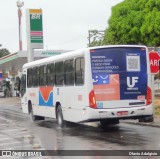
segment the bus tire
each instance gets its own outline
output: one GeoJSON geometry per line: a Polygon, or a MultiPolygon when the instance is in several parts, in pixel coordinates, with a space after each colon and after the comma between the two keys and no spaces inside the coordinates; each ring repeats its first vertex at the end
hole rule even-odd
{"type": "Polygon", "coordinates": [[[29,113],[31,121],[34,122],[36,121],[36,117],[33,113],[33,110],[31,106],[31,109],[29,113]]]}
{"type": "Polygon", "coordinates": [[[62,110],[60,104],[57,108],[57,118],[58,124],[61,128],[64,127],[65,123],[64,119],[63,118],[62,110]]]}
{"type": "Polygon", "coordinates": [[[34,122],[38,120],[44,120],[45,118],[41,116],[37,116],[33,114],[33,110],[31,106],[31,109],[29,113],[31,121],[34,122]]]}
{"type": "Polygon", "coordinates": [[[149,122],[153,122],[154,120],[154,119],[153,115],[150,116],[142,118],[139,119],[139,122],[147,122],[145,123],[149,122]]]}

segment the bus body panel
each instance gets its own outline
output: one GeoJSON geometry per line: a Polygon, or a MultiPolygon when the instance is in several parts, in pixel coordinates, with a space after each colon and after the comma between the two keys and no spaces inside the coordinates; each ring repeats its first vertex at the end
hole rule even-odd
{"type": "Polygon", "coordinates": [[[85,96],[84,91],[85,93],[85,87],[83,86],[66,86],[65,89],[62,87],[55,87],[54,95],[55,105],[57,101],[58,102],[61,104],[63,113],[64,120],[76,122],[80,120],[81,117],[82,119],[83,112],[82,114],[84,107],[85,109],[85,102],[84,102],[86,97],[85,96]]]}
{"type": "Polygon", "coordinates": [[[34,105],[33,108],[34,115],[47,117],[52,118],[56,118],[55,113],[55,107],[51,107],[39,106],[34,105]]]}

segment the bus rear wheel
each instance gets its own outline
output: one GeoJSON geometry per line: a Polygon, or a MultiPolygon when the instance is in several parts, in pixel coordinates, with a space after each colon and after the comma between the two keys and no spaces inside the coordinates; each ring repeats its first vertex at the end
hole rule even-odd
{"type": "Polygon", "coordinates": [[[154,119],[153,115],[150,116],[142,118],[139,119],[139,122],[153,122],[154,120],[154,119]]]}
{"type": "Polygon", "coordinates": [[[117,119],[107,119],[103,120],[100,120],[100,124],[102,128],[105,128],[111,125],[114,125],[119,124],[119,120],[117,119]]]}
{"type": "Polygon", "coordinates": [[[60,127],[64,127],[65,123],[64,119],[63,118],[62,110],[60,104],[57,109],[57,116],[58,124],[60,127]]]}

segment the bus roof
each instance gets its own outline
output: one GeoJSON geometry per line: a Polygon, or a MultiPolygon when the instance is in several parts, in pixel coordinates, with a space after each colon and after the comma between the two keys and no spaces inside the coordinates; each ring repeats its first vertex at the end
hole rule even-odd
{"type": "Polygon", "coordinates": [[[58,55],[50,57],[49,57],[42,59],[27,63],[23,65],[23,68],[26,68],[39,65],[42,65],[46,63],[51,63],[53,61],[57,61],[63,59],[71,58],[79,55],[82,55],[85,50],[89,50],[87,49],[82,49],[84,50],[80,50],[68,52],[58,55]]]}
{"type": "Polygon", "coordinates": [[[101,46],[91,47],[87,48],[74,51],[64,53],[64,54],[57,55],[55,56],[49,57],[42,59],[27,63],[23,65],[23,69],[26,68],[35,66],[40,65],[46,64],[47,63],[51,63],[53,60],[56,61],[63,59],[71,58],[76,56],[80,56],[82,55],[87,51],[94,49],[110,48],[121,47],[145,47],[147,50],[147,47],[143,45],[104,45],[106,46],[101,46]]]}

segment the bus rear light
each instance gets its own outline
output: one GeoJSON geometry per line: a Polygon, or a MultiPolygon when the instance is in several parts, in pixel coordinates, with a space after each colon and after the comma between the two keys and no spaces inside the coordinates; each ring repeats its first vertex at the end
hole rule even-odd
{"type": "Polygon", "coordinates": [[[97,109],[97,106],[95,96],[94,90],[92,90],[89,94],[89,104],[91,108],[97,109]]]}
{"type": "Polygon", "coordinates": [[[146,105],[150,105],[152,102],[152,92],[150,87],[147,87],[147,94],[146,101],[146,105]]]}
{"type": "Polygon", "coordinates": [[[90,50],[91,53],[94,53],[96,51],[94,50],[90,50]]]}

